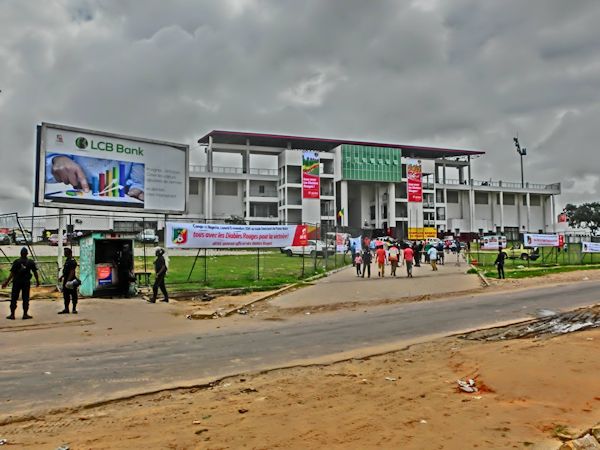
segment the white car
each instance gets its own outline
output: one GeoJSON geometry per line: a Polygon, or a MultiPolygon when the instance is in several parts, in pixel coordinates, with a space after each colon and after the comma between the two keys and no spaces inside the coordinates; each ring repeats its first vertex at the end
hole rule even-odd
{"type": "Polygon", "coordinates": [[[290,256],[296,255],[301,256],[303,255],[312,257],[317,256],[322,256],[325,248],[325,243],[322,241],[308,240],[306,246],[287,246],[280,249],[281,252],[290,256]]]}
{"type": "Polygon", "coordinates": [[[159,241],[159,239],[155,232],[155,230],[151,229],[145,229],[136,235],[136,240],[140,242],[157,244],[159,241]]]}

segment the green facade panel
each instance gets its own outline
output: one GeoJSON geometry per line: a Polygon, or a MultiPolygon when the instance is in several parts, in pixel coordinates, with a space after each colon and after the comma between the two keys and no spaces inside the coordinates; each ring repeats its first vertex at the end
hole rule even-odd
{"type": "Polygon", "coordinates": [[[342,144],[342,178],[346,180],[390,182],[401,182],[401,150],[397,148],[374,147],[342,144]]]}

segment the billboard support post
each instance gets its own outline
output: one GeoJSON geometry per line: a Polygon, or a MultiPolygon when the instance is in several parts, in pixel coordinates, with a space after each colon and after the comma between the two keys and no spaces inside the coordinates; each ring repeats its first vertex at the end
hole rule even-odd
{"type": "Polygon", "coordinates": [[[59,207],[59,215],[58,219],[59,223],[58,232],[58,236],[57,243],[58,241],[57,254],[57,264],[59,276],[62,268],[63,241],[64,229],[64,220],[63,209],[59,207]]]}

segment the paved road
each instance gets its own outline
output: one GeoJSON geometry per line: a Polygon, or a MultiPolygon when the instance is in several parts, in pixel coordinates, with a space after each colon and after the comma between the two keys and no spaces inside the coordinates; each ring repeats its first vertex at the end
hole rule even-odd
{"type": "Polygon", "coordinates": [[[377,345],[397,343],[399,349],[407,340],[423,339],[434,334],[444,334],[491,325],[500,321],[517,320],[530,316],[537,308],[568,309],[599,302],[600,282],[589,281],[577,284],[509,293],[462,297],[441,301],[424,302],[374,308],[365,311],[306,315],[283,322],[267,322],[256,328],[256,319],[248,318],[248,328],[191,332],[187,330],[179,335],[110,346],[99,342],[92,347],[87,345],[32,350],[22,353],[8,352],[3,355],[0,371],[0,416],[29,413],[33,411],[95,401],[137,391],[145,391],[176,383],[192,383],[199,380],[264,368],[285,365],[294,360],[315,358],[377,345]]]}

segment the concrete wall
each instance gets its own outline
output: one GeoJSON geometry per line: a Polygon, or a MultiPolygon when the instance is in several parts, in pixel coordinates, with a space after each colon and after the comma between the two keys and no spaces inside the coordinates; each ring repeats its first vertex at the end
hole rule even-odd
{"type": "Polygon", "coordinates": [[[237,185],[237,195],[233,196],[225,195],[216,195],[216,183],[221,180],[217,180],[215,183],[215,194],[213,198],[213,218],[227,218],[233,215],[239,216],[243,216],[243,185],[246,181],[223,180],[229,183],[234,181],[237,185]]]}

